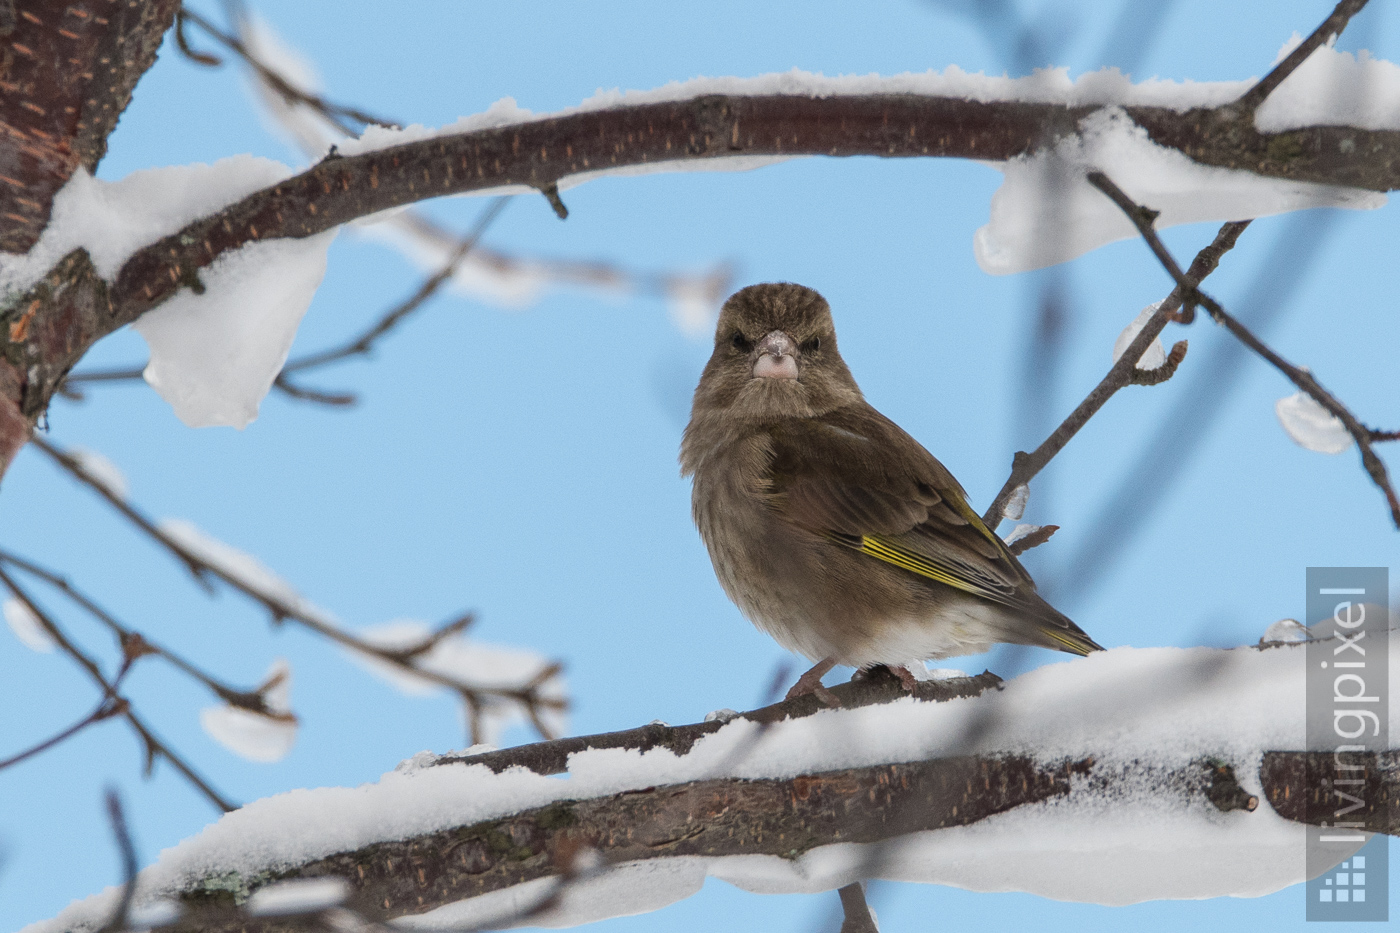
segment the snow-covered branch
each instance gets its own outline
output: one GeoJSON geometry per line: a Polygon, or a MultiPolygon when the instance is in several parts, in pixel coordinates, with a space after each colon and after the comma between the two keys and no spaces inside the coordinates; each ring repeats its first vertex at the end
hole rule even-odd
{"type": "MultiPolygon", "coordinates": [[[[346,649],[350,656],[405,689],[446,688],[461,700],[471,742],[494,740],[497,727],[519,715],[546,738],[558,733],[567,704],[560,664],[532,653],[466,643],[460,636],[475,618],[468,613],[433,632],[414,623],[399,623],[357,633],[345,628],[255,558],[213,538],[183,519],[154,522],[84,461],[43,438],[35,438],[34,444],[73,478],[95,491],[136,527],[182,563],[199,582],[220,581],[263,607],[275,622],[292,622],[346,649]]],[[[264,718],[273,714],[261,701],[269,686],[250,692],[229,691],[201,674],[198,678],[234,707],[264,718]]],[[[96,607],[85,601],[89,613],[96,607]]],[[[103,624],[116,624],[108,617],[103,624]]]]}
{"type": "MultiPolygon", "coordinates": [[[[1260,895],[1302,880],[1303,824],[1333,819],[1332,752],[1306,751],[1301,703],[1305,653],[1301,643],[1234,649],[1117,649],[1033,672],[1001,685],[991,675],[920,683],[917,698],[883,675],[836,688],[844,707],[825,710],[810,696],[741,715],[721,711],[702,723],[567,740],[484,755],[417,756],[370,786],[295,792],[255,802],[167,852],[137,882],[139,912],[165,904],[165,930],[283,930],[305,921],[286,916],[295,880],[338,879],[337,896],[315,909],[339,905],[375,922],[399,918],[416,928],[460,929],[507,925],[528,915],[532,924],[565,925],[658,908],[697,891],[707,875],[767,893],[827,891],[872,877],[947,884],[979,890],[1022,890],[1065,899],[1117,904],[1160,898],[1260,895]]],[[[1400,755],[1392,750],[1354,758],[1366,768],[1368,810],[1349,814],[1369,831],[1399,834],[1400,755]]],[[[90,930],[104,922],[115,902],[116,890],[80,903],[29,933],[90,930]]]]}
{"type": "Polygon", "coordinates": [[[18,14],[12,2],[4,29],[5,63],[0,73],[0,126],[6,128],[0,150],[0,252],[23,253],[38,240],[48,222],[53,197],[80,165],[92,170],[106,152],[108,138],[129,101],[137,81],[151,65],[179,6],[179,0],[152,0],[106,5],[99,15],[66,0],[41,0],[23,4],[18,14]]]}
{"type": "MultiPolygon", "coordinates": [[[[1400,137],[1392,113],[1393,66],[1326,49],[1283,62],[1275,76],[1289,75],[1256,108],[1238,106],[1250,82],[1209,84],[1131,83],[1114,72],[1069,79],[1058,71],[1015,80],[949,71],[896,77],[828,78],[796,72],[750,79],[700,79],[638,94],[602,94],[572,110],[538,117],[507,102],[441,130],[372,128],[299,175],[283,179],[268,166],[230,166],[221,208],[159,229],[167,235],[130,243],[133,252],[97,257],[78,239],[55,236],[45,255],[65,257],[0,311],[5,326],[0,459],[7,463],[70,369],[91,343],[180,293],[189,305],[207,289],[216,294],[280,261],[291,278],[248,306],[288,306],[262,328],[277,331],[252,382],[270,385],[299,317],[322,274],[330,232],[350,221],[440,195],[534,189],[562,209],[559,190],[599,175],[663,170],[749,167],[800,155],[971,158],[1007,164],[1007,186],[993,206],[993,232],[978,237],[979,261],[995,272],[1056,263],[1132,229],[1079,192],[1066,193],[1070,236],[1025,238],[1010,206],[1039,195],[1042,153],[1055,164],[1137,167],[1144,195],[1157,196],[1159,182],[1175,193],[1164,206],[1174,222],[1204,219],[1202,203],[1235,219],[1322,204],[1376,206],[1374,194],[1400,185],[1400,137]],[[1383,91],[1353,100],[1340,126],[1330,90],[1338,80],[1371,81],[1379,75],[1383,91]],[[280,252],[250,255],[281,242],[280,252]]],[[[246,424],[257,402],[190,400],[206,389],[175,385],[182,376],[154,363],[147,377],[185,405],[192,423],[246,424]]],[[[167,319],[147,339],[187,341],[189,328],[167,319]]],[[[11,287],[38,279],[43,267],[10,272],[11,287]]],[[[202,357],[185,363],[201,373],[211,368],[202,357]]],[[[206,298],[197,315],[214,313],[206,298]]]]}

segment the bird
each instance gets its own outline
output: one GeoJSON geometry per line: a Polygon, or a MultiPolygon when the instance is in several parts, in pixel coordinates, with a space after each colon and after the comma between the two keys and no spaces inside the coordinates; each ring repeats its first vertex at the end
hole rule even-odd
{"type": "Polygon", "coordinates": [[[811,693],[828,705],[840,705],[820,680],[837,664],[866,670],[884,664],[912,691],[915,681],[909,663],[980,653],[999,643],[1041,646],[1083,656],[1103,648],[1037,593],[1032,578],[998,535],[980,519],[952,473],[910,435],[867,402],[839,351],[830,306],[816,290],[782,281],[746,286],[725,300],[717,324],[713,351],[699,380],[680,450],[681,476],[692,478],[692,514],[720,584],[745,617],[785,648],[816,662],[789,690],[789,698],[811,693]]]}

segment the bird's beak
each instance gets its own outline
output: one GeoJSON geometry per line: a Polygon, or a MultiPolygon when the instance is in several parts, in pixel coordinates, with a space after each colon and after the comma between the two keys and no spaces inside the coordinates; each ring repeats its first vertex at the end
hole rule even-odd
{"type": "Polygon", "coordinates": [[[752,368],[752,376],[756,378],[768,378],[794,380],[798,379],[798,368],[796,359],[797,349],[795,341],[786,333],[780,330],[775,330],[767,334],[757,345],[754,351],[757,355],[752,368]]]}

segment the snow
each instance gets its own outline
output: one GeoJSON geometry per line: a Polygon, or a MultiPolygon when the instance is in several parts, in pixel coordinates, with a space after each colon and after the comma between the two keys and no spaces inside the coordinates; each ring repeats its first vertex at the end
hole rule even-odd
{"type": "Polygon", "coordinates": [[[1002,511],[1003,517],[1016,522],[1023,516],[1025,508],[1028,502],[1029,493],[1028,484],[1021,484],[1014,489],[1002,511]]]}
{"type": "MultiPolygon", "coordinates": [[[[1046,762],[1095,758],[1094,774],[1073,780],[1071,795],[1017,808],[969,826],[913,834],[877,849],[846,844],[822,846],[792,860],[760,855],[660,859],[598,872],[569,887],[559,905],[530,923],[557,927],[652,909],[694,893],[708,876],[765,893],[823,891],[866,875],[986,891],[1023,891],[1062,900],[1124,905],[1152,899],[1264,895],[1303,880],[1304,827],[1276,816],[1262,795],[1257,771],[1265,749],[1305,750],[1303,645],[1261,649],[1118,648],[1032,671],[980,697],[930,704],[906,698],[882,706],[825,711],[765,728],[740,717],[700,740],[685,757],[666,750],[592,749],[571,755],[568,775],[544,776],[519,768],[496,774],[480,764],[418,765],[358,787],[297,790],[252,802],[164,853],[140,877],[138,900],[167,896],[208,876],[237,892],[260,873],[384,841],[475,823],[564,799],[578,799],[729,774],[739,778],[785,778],[804,773],[965,754],[1027,754],[1046,762]],[[1187,803],[1153,783],[1164,769],[1192,767],[1204,754],[1232,764],[1246,790],[1262,799],[1257,812],[1221,812],[1199,798],[1187,803]],[[1105,787],[1093,775],[1115,776],[1105,787]]],[[[426,929],[503,917],[545,895],[553,883],[543,881],[448,906],[399,924],[426,929]]],[[[26,931],[89,930],[101,924],[115,888],[26,931]]],[[[1391,663],[1399,661],[1400,639],[1391,639],[1391,663]]]]}
{"type": "MultiPolygon", "coordinates": [[[[482,689],[519,689],[532,682],[553,662],[533,651],[477,642],[462,633],[438,641],[431,650],[416,658],[413,663],[423,670],[439,674],[482,689]]],[[[362,652],[346,649],[353,660],[406,694],[423,695],[442,690],[442,685],[406,672],[403,668],[362,652]]],[[[403,649],[421,643],[432,631],[426,623],[413,620],[398,620],[362,630],[357,634],[365,641],[384,648],[403,649]]],[[[480,711],[481,740],[489,744],[495,743],[508,726],[529,721],[523,705],[505,698],[483,697],[484,706],[480,711]]],[[[553,735],[562,735],[568,730],[567,711],[540,707],[540,718],[553,735]]],[[[539,694],[542,699],[566,699],[566,680],[557,672],[540,685],[539,694]]]]}
{"type": "Polygon", "coordinates": [[[1115,204],[1085,179],[1090,170],[1104,171],[1133,201],[1159,211],[1157,229],[1188,223],[1234,221],[1317,207],[1372,209],[1385,205],[1387,195],[1363,190],[1265,178],[1245,172],[1200,165],[1178,151],[1159,147],[1117,106],[1109,106],[1094,112],[1080,123],[1081,134],[1060,140],[1053,149],[1000,164],[1005,180],[992,197],[990,222],[974,235],[974,254],[981,269],[991,274],[1013,274],[1064,262],[1109,243],[1139,236],[1135,227],[1115,204]]]}
{"type": "Polygon", "coordinates": [[[1353,439],[1342,421],[1305,393],[1300,392],[1277,400],[1275,410],[1278,419],[1285,431],[1294,442],[1307,449],[1328,454],[1342,453],[1351,447],[1353,439]]]}
{"type": "Polygon", "coordinates": [[[196,164],[140,170],[112,182],[96,179],[80,166],[54,198],[50,221],[38,242],[24,255],[0,254],[0,294],[27,289],[72,250],[86,248],[98,273],[110,284],[131,254],[234,202],[291,175],[291,169],[276,161],[247,155],[223,158],[212,164],[196,164]]]}
{"type": "Polygon", "coordinates": [[[52,652],[56,646],[54,639],[27,605],[16,598],[10,597],[5,600],[0,610],[13,634],[21,643],[35,652],[46,653],[52,652]]]}
{"type": "Polygon", "coordinates": [[[133,326],[150,345],[150,360],[143,374],[147,382],[170,404],[181,421],[191,427],[228,426],[243,429],[257,417],[260,403],[284,364],[299,325],[326,272],[326,255],[337,229],[302,239],[282,238],[251,243],[219,257],[201,273],[204,294],[185,289],[137,320],[133,326]]]}
{"type": "Polygon", "coordinates": [[[88,477],[101,486],[118,499],[126,498],[129,488],[127,480],[120,470],[111,460],[101,453],[81,448],[72,448],[67,453],[77,461],[79,467],[88,477]]]}
{"type": "Polygon", "coordinates": [[[314,879],[296,879],[272,884],[253,893],[248,902],[249,913],[258,916],[283,915],[314,912],[336,906],[343,902],[349,893],[348,883],[339,878],[318,878],[314,879]]]}
{"type": "MultiPolygon", "coordinates": [[[[1353,53],[1338,50],[1329,45],[1317,50],[1294,71],[1265,101],[1255,113],[1255,126],[1262,132],[1273,133],[1310,125],[1345,125],[1371,130],[1400,129],[1400,66],[1388,61],[1376,59],[1366,50],[1353,53]]],[[[1296,33],[1280,52],[1280,59],[1302,40],[1296,33]]]]}
{"type": "MultiPolygon", "coordinates": [[[[1120,334],[1115,342],[1112,353],[1113,363],[1117,362],[1135,339],[1147,322],[1155,313],[1161,305],[1160,300],[1145,307],[1139,314],[1120,334]]],[[[1136,363],[1136,369],[1147,370],[1157,369],[1166,362],[1166,353],[1159,339],[1155,338],[1136,363]]]]}
{"type": "Polygon", "coordinates": [[[671,320],[680,331],[688,337],[701,338],[710,336],[713,332],[718,319],[721,303],[726,296],[722,293],[730,282],[730,269],[722,267],[708,274],[692,276],[670,276],[663,287],[671,320]]]}
{"type": "MultiPolygon", "coordinates": [[[[1148,80],[1136,83],[1113,67],[1071,78],[1067,68],[1048,68],[1020,78],[971,73],[952,64],[944,70],[886,76],[872,74],[828,76],[799,69],[751,77],[700,77],[645,91],[600,90],[576,107],[538,114],[505,97],[482,112],[436,129],[415,125],[399,129],[371,126],[357,139],[335,141],[341,155],[350,155],[445,135],[460,134],[617,107],[657,103],[710,95],[788,95],[812,97],[884,94],[947,96],[987,102],[1006,100],[1104,107],[1083,122],[1081,136],[1063,140],[1051,151],[992,165],[1004,172],[1004,182],[993,198],[990,221],[973,236],[978,265],[991,274],[1011,274],[1070,260],[1101,245],[1137,235],[1127,218],[1083,178],[1092,169],[1104,171],[1135,199],[1161,212],[1158,228],[1194,222],[1238,220],[1322,206],[1371,209],[1387,203],[1384,193],[1264,178],[1249,173],[1199,165],[1178,152],[1157,146],[1125,116],[1122,106],[1162,106],[1180,111],[1227,104],[1241,96],[1257,79],[1217,82],[1148,80]]],[[[1304,125],[1347,123],[1369,129],[1400,129],[1400,67],[1362,52],[1354,55],[1328,46],[1317,50],[1257,111],[1256,126],[1271,133],[1304,125]]],[[[680,171],[744,171],[781,161],[788,157],[742,156],[645,164],[580,173],[560,180],[561,191],[598,177],[680,171]]],[[[322,118],[259,91],[271,118],[309,154],[323,154],[332,132],[322,118]]],[[[288,71],[317,86],[306,62],[272,36],[268,43],[288,71]]],[[[526,186],[505,186],[469,194],[531,193],[526,186]]],[[[1302,41],[1296,36],[1280,50],[1280,58],[1302,41]]]]}
{"type": "MultiPolygon", "coordinates": [[[[134,324],[152,347],[145,379],[171,404],[182,421],[192,426],[227,425],[243,427],[256,417],[258,405],[281,366],[301,318],[323,276],[326,252],[334,231],[301,240],[279,239],[254,243],[220,257],[199,276],[206,290],[201,296],[186,288],[134,324]]],[[[51,220],[37,244],[23,256],[0,255],[0,296],[26,290],[72,249],[86,248],[100,277],[111,283],[131,254],[232,203],[288,177],[292,170],[278,162],[242,154],[207,164],[166,167],[135,172],[115,182],[97,180],[80,167],[54,198],[51,220]]]]}
{"type": "Polygon", "coordinates": [[[1260,640],[1261,644],[1271,642],[1297,642],[1306,640],[1311,636],[1308,628],[1295,619],[1285,618],[1271,624],[1265,631],[1260,640]]]}
{"type": "Polygon", "coordinates": [[[1012,530],[1003,540],[1007,545],[1011,545],[1024,538],[1041,530],[1043,526],[1033,524],[1021,523],[1016,525],[1012,530]]]}
{"type": "Polygon", "coordinates": [[[276,659],[264,679],[264,683],[272,685],[263,690],[263,701],[273,715],[267,716],[227,704],[203,709],[200,713],[200,723],[207,734],[236,755],[255,762],[272,763],[281,760],[291,750],[297,737],[298,721],[290,712],[291,668],[284,659],[276,659]]]}

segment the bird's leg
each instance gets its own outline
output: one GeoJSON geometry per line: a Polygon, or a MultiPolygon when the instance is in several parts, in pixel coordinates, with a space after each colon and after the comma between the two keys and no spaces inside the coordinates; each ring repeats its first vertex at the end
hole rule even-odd
{"type": "Polygon", "coordinates": [[[907,692],[914,693],[917,691],[917,685],[918,681],[914,674],[909,670],[907,666],[899,665],[887,665],[887,667],[900,681],[907,692]]]}
{"type": "Polygon", "coordinates": [[[839,699],[827,688],[821,683],[821,678],[835,666],[836,662],[834,658],[826,658],[819,662],[802,675],[786,695],[786,699],[792,699],[809,694],[814,695],[825,705],[829,707],[838,707],[842,705],[839,699]]]}

